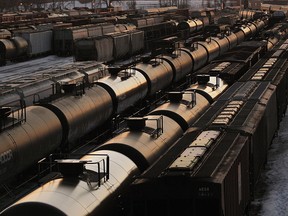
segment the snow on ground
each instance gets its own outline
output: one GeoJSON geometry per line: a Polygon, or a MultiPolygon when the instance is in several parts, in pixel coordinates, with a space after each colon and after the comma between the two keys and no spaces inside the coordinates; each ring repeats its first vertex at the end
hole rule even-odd
{"type": "Polygon", "coordinates": [[[59,57],[54,55],[50,55],[45,57],[41,58],[34,59],[27,61],[15,63],[9,63],[5,66],[0,67],[0,83],[2,83],[11,79],[19,78],[20,79],[23,77],[34,74],[46,69],[60,67],[64,66],[67,64],[73,63],[73,57],[59,57]]]}
{"type": "Polygon", "coordinates": [[[285,116],[282,121],[279,129],[278,134],[274,139],[271,147],[268,152],[267,163],[264,168],[256,190],[255,198],[252,202],[251,207],[252,208],[250,216],[288,216],[288,110],[285,116]]]}

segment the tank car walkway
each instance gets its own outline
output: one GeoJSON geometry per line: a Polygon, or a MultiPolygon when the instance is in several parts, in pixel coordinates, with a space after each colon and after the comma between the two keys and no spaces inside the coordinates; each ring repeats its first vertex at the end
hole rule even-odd
{"type": "Polygon", "coordinates": [[[255,199],[251,202],[251,210],[249,216],[287,216],[288,214],[288,152],[288,111],[286,111],[286,114],[281,122],[280,127],[278,134],[274,139],[268,153],[267,163],[263,169],[259,183],[257,187],[255,199]]]}

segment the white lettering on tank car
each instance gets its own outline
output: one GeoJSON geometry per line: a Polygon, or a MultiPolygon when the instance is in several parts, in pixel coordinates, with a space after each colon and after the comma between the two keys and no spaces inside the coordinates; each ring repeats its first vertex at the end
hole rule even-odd
{"type": "Polygon", "coordinates": [[[13,154],[11,149],[8,150],[0,154],[0,164],[3,164],[11,160],[12,160],[13,156],[13,154]]]}

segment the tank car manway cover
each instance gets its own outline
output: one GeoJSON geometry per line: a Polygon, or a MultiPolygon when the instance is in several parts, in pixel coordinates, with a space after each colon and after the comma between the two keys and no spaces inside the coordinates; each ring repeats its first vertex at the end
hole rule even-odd
{"type": "Polygon", "coordinates": [[[217,138],[220,134],[220,131],[215,131],[211,130],[209,131],[205,131],[200,134],[197,138],[197,139],[192,142],[181,154],[169,167],[169,170],[191,170],[205,153],[210,146],[217,138]]]}
{"type": "Polygon", "coordinates": [[[219,124],[228,125],[232,120],[235,116],[243,104],[245,102],[241,101],[231,101],[220,113],[214,120],[212,123],[213,124],[219,124]]]}

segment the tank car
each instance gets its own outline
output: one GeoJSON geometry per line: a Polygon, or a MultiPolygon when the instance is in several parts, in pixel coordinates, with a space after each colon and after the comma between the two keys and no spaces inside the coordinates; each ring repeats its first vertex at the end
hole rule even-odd
{"type": "Polygon", "coordinates": [[[177,30],[183,38],[187,38],[191,36],[191,34],[193,34],[201,30],[205,27],[203,23],[200,19],[188,19],[190,20],[183,21],[178,23],[177,26],[177,30]]]}
{"type": "Polygon", "coordinates": [[[47,156],[47,152],[51,151],[56,148],[62,139],[62,126],[60,120],[52,111],[39,106],[31,106],[26,109],[25,115],[11,115],[5,118],[1,117],[1,155],[8,155],[5,157],[1,157],[1,181],[8,179],[22,171],[33,163],[37,162],[39,158],[47,156]],[[21,123],[25,120],[25,124],[21,123]],[[3,130],[5,126],[6,130],[3,130]]]}
{"type": "MultiPolygon", "coordinates": [[[[192,85],[189,94],[177,93],[176,98],[183,96],[181,103],[174,101],[172,96],[170,101],[143,117],[136,117],[127,119],[127,127],[114,137],[98,147],[91,153],[77,160],[57,160],[61,175],[56,179],[49,181],[39,188],[2,212],[1,215],[17,215],[24,212],[31,212],[32,215],[37,214],[44,209],[45,214],[66,215],[74,215],[101,214],[118,215],[118,206],[119,196],[127,190],[127,186],[131,183],[135,176],[140,174],[150,166],[169,149],[171,145],[177,141],[183,135],[183,131],[187,128],[190,123],[194,122],[197,118],[210,104],[206,97],[203,93],[193,92],[197,89],[209,95],[209,91],[216,92],[220,95],[222,91],[220,89],[225,90],[225,86],[224,82],[219,89],[213,88],[204,89],[199,85],[192,85]],[[47,193],[50,194],[48,199],[47,193]]],[[[175,97],[175,92],[171,94],[175,97]]]]}
{"type": "Polygon", "coordinates": [[[0,51],[1,55],[0,57],[1,59],[0,63],[1,65],[5,65],[7,61],[12,61],[19,60],[22,58],[23,58],[27,57],[28,53],[28,42],[24,38],[16,36],[17,37],[14,37],[6,39],[0,39],[0,51]]]}
{"type": "MultiPolygon", "coordinates": [[[[79,138],[111,119],[112,116],[121,112],[130,106],[133,106],[135,103],[166,89],[170,88],[173,81],[177,81],[188,74],[192,68],[192,73],[195,68],[203,66],[207,61],[209,55],[212,60],[209,50],[214,50],[209,48],[209,42],[206,45],[207,50],[201,45],[202,49],[191,51],[183,50],[183,55],[177,55],[176,51],[174,57],[160,55],[156,58],[148,59],[143,59],[144,61],[137,64],[127,70],[125,69],[116,74],[112,74],[109,78],[104,78],[97,81],[95,86],[91,88],[79,91],[77,95],[66,96],[49,104],[40,105],[55,113],[61,124],[61,128],[57,133],[62,134],[62,140],[53,145],[60,148],[69,149],[74,147],[79,138]],[[190,58],[192,55],[192,66],[190,58]]],[[[41,159],[41,157],[35,157],[33,160],[27,159],[26,163],[32,164],[33,161],[41,159]]],[[[16,146],[22,146],[23,140],[17,140],[16,146]]],[[[31,142],[36,145],[38,138],[33,138],[31,142]]],[[[0,179],[5,178],[6,173],[3,172],[0,179]]],[[[23,170],[26,168],[20,166],[16,169],[23,170]]],[[[38,128],[34,128],[36,135],[38,132],[38,128]]],[[[11,128],[4,131],[10,133],[11,128]]],[[[47,155],[52,151],[46,151],[47,155]]],[[[26,154],[21,154],[23,158],[26,154]]],[[[42,150],[44,155],[45,148],[42,150]]],[[[213,86],[212,90],[217,88],[213,86]]],[[[22,125],[26,125],[24,121],[22,125]]],[[[211,91],[211,88],[206,89],[211,91]]],[[[40,143],[39,148],[42,148],[40,143]]]]}
{"type": "Polygon", "coordinates": [[[3,84],[0,85],[2,89],[0,97],[0,106],[19,106],[20,100],[25,102],[25,106],[29,106],[40,102],[44,100],[51,100],[51,98],[57,95],[57,97],[63,96],[68,93],[69,93],[68,88],[79,84],[83,87],[93,85],[93,83],[101,77],[108,76],[107,66],[98,63],[92,62],[88,62],[84,67],[79,63],[74,63],[58,68],[48,69],[44,70],[39,74],[37,73],[26,77],[21,80],[18,78],[11,80],[7,81],[3,84]]]}
{"type": "Polygon", "coordinates": [[[266,42],[248,41],[249,42],[244,42],[237,46],[231,49],[221,56],[214,59],[211,63],[196,71],[193,75],[195,78],[199,75],[207,75],[218,76],[229,84],[233,84],[236,81],[253,65],[258,61],[261,56],[263,56],[266,51],[266,42]]]}
{"type": "Polygon", "coordinates": [[[239,26],[232,31],[237,35],[238,44],[244,41],[244,40],[248,40],[249,38],[253,36],[257,33],[264,29],[264,28],[268,23],[267,19],[263,19],[259,20],[256,20],[252,22],[251,22],[246,25],[239,26]]]}
{"type": "MultiPolygon", "coordinates": [[[[285,95],[281,102],[276,97],[278,88],[285,92],[287,91],[286,79],[282,72],[287,70],[287,66],[279,59],[278,67],[275,64],[275,70],[269,70],[270,78],[258,80],[248,79],[251,75],[248,70],[240,81],[236,82],[215,101],[206,112],[191,125],[184,134],[158,161],[151,166],[133,182],[126,196],[126,203],[127,211],[126,215],[160,215],[182,214],[187,215],[245,215],[254,191],[261,170],[265,162],[267,152],[277,128],[278,120],[277,114],[283,110],[276,108],[288,99],[285,95]]],[[[274,51],[267,53],[268,56],[277,55],[284,49],[283,40],[281,45],[276,46],[274,51]]],[[[262,70],[261,66],[266,62],[261,60],[254,65],[258,70],[262,70]]],[[[268,67],[274,68],[274,64],[266,63],[268,67]]]]}
{"type": "Polygon", "coordinates": [[[240,10],[239,12],[239,16],[241,19],[254,20],[260,19],[264,17],[262,16],[265,16],[265,13],[263,11],[247,10],[240,10]]]}

